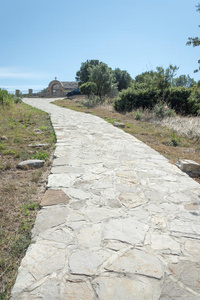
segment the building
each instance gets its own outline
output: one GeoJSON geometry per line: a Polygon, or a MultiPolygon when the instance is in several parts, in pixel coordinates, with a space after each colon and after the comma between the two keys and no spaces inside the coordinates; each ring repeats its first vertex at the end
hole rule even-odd
{"type": "Polygon", "coordinates": [[[47,97],[62,97],[66,96],[66,92],[67,93],[74,90],[78,88],[78,82],[62,82],[58,81],[55,77],[55,80],[51,81],[47,89],[47,97]]]}

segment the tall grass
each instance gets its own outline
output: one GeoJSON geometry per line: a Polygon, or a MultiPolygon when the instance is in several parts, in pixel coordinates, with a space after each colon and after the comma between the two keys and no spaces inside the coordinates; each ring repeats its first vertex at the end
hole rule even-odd
{"type": "Polygon", "coordinates": [[[187,136],[191,138],[195,138],[200,139],[200,117],[191,117],[177,116],[175,117],[169,118],[169,117],[162,119],[160,122],[156,121],[162,126],[166,126],[174,130],[180,134],[184,136],[187,136]]]}

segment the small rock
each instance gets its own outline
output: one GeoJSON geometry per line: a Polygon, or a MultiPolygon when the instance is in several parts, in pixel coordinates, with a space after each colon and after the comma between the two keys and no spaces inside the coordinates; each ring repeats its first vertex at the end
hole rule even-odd
{"type": "Polygon", "coordinates": [[[39,134],[43,134],[42,130],[38,129],[33,130],[35,131],[35,133],[39,134]]]}
{"type": "Polygon", "coordinates": [[[29,167],[38,168],[44,167],[43,166],[45,162],[44,160],[27,160],[25,161],[24,161],[18,164],[17,167],[18,168],[25,169],[29,167]]]}
{"type": "Polygon", "coordinates": [[[200,164],[199,164],[196,162],[192,160],[188,160],[182,159],[184,160],[179,160],[176,164],[182,171],[187,172],[200,172],[200,164]]]}
{"type": "Polygon", "coordinates": [[[122,123],[116,122],[115,121],[113,125],[116,127],[121,128],[125,128],[125,125],[122,123]]]}
{"type": "Polygon", "coordinates": [[[32,147],[45,147],[49,145],[45,143],[43,144],[37,143],[39,144],[30,144],[27,146],[32,147]]]}
{"type": "Polygon", "coordinates": [[[2,136],[1,139],[1,140],[5,140],[8,141],[8,138],[6,136],[2,136]]]}

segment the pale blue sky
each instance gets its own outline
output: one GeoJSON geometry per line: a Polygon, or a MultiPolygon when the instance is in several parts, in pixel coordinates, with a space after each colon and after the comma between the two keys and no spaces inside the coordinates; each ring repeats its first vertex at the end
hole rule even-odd
{"type": "Polygon", "coordinates": [[[1,39],[0,54],[0,88],[6,88],[13,92],[16,88],[23,90],[30,88],[37,90],[47,87],[48,83],[56,77],[61,81],[74,81],[76,72],[84,61],[88,59],[98,59],[106,63],[113,69],[118,67],[122,70],[127,70],[133,78],[137,75],[160,66],[166,67],[170,64],[177,65],[179,69],[178,75],[188,74],[196,80],[200,79],[200,73],[192,73],[198,66],[197,62],[200,57],[199,53],[200,47],[186,46],[187,38],[191,37],[200,36],[200,14],[195,10],[199,0],[105,0],[98,1],[92,0],[8,0],[1,0],[0,5],[1,16],[0,21],[0,35],[1,39]]]}

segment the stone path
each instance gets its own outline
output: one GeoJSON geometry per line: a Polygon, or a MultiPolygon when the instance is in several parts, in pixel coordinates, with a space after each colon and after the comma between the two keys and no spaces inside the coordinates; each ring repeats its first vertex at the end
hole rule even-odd
{"type": "Polygon", "coordinates": [[[165,158],[135,138],[114,127],[98,117],[61,108],[51,104],[49,99],[26,99],[23,101],[49,113],[57,136],[57,141],[51,173],[48,179],[47,191],[43,200],[43,208],[39,211],[33,231],[33,240],[20,266],[17,279],[12,292],[12,299],[79,300],[161,300],[177,299],[194,300],[200,299],[200,185],[167,161],[165,158]]]}

